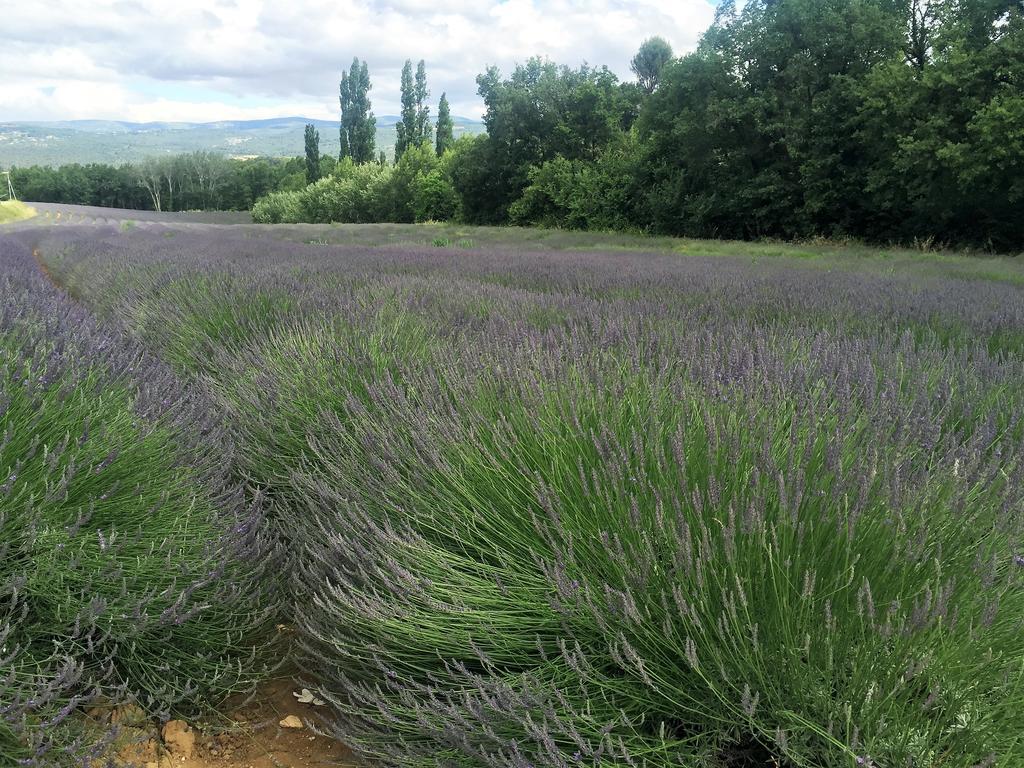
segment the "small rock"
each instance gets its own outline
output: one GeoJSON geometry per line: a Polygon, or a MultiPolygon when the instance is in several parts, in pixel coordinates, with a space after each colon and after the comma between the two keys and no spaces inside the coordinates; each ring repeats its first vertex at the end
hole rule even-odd
{"type": "Polygon", "coordinates": [[[195,743],[195,735],[188,724],[179,720],[172,720],[165,724],[162,731],[162,736],[165,744],[170,752],[175,755],[180,755],[183,759],[192,758],[195,743]]]}
{"type": "Polygon", "coordinates": [[[280,727],[295,729],[300,729],[304,727],[300,718],[294,715],[289,715],[279,722],[280,727]]]}
{"type": "Polygon", "coordinates": [[[302,688],[300,692],[293,692],[293,695],[299,703],[313,704],[315,706],[324,706],[325,702],[321,699],[317,697],[307,688],[302,688]]]}

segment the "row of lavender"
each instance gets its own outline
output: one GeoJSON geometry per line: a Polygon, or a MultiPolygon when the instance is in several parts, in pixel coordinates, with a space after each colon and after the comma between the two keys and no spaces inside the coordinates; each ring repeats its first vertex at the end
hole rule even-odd
{"type": "Polygon", "coordinates": [[[268,668],[266,650],[278,601],[274,572],[279,547],[266,522],[262,501],[231,480],[232,444],[209,401],[136,344],[104,326],[51,285],[23,242],[0,237],[0,682],[0,765],[68,765],[106,753],[124,736],[81,717],[82,708],[133,702],[166,719],[250,690],[268,668]]]}
{"type": "Polygon", "coordinates": [[[1019,705],[1024,672],[1024,419],[1024,293],[1018,283],[909,267],[887,274],[836,261],[709,259],[633,254],[542,254],[313,247],[215,232],[160,237],[137,232],[84,242],[68,231],[47,235],[51,269],[71,291],[212,392],[233,432],[244,474],[268,491],[279,531],[290,543],[298,663],[330,707],[327,725],[366,758],[400,766],[751,765],[830,766],[1017,765],[1024,756],[1024,711],[1019,705]]]}

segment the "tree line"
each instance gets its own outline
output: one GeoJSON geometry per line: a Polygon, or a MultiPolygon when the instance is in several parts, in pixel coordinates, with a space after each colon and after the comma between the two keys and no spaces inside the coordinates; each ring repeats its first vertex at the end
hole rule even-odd
{"type": "MultiPolygon", "coordinates": [[[[250,210],[256,200],[274,191],[303,189],[308,181],[301,158],[261,158],[244,160],[227,158],[213,152],[193,152],[148,159],[139,163],[115,165],[100,163],[63,165],[59,167],[41,166],[15,167],[11,169],[12,182],[20,197],[31,201],[86,205],[141,210],[174,211],[203,209],[216,210],[250,210]]],[[[324,158],[323,166],[326,171],[333,169],[333,158],[324,158]]]]}
{"type": "Polygon", "coordinates": [[[621,229],[689,236],[731,238],[855,238],[879,242],[940,242],[1006,250],[1024,248],[1024,38],[1024,9],[1018,0],[750,0],[741,6],[725,0],[695,51],[679,58],[659,37],[646,41],[631,63],[637,82],[621,82],[607,67],[565,67],[535,57],[505,76],[493,67],[477,77],[487,134],[474,138],[436,140],[432,161],[420,150],[403,163],[407,153],[431,141],[425,67],[407,62],[402,74],[402,119],[393,167],[374,157],[367,65],[357,59],[342,79],[343,163],[311,187],[258,203],[254,213],[269,220],[279,215],[309,220],[415,220],[444,217],[480,224],[526,224],[589,229],[621,229]]]}

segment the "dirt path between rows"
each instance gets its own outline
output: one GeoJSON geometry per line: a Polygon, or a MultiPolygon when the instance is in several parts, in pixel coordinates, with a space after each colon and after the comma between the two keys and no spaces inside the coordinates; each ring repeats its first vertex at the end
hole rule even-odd
{"type": "MultiPolygon", "coordinates": [[[[127,743],[115,754],[115,762],[142,768],[317,768],[354,766],[350,751],[340,742],[318,734],[309,728],[308,722],[317,720],[314,705],[300,703],[294,695],[297,687],[291,680],[280,680],[263,687],[256,703],[230,711],[220,723],[187,723],[175,721],[160,728],[151,723],[131,724],[131,711],[115,710],[112,716],[126,721],[122,724],[127,743]]],[[[100,710],[92,713],[95,718],[110,720],[111,713],[100,710]]]]}

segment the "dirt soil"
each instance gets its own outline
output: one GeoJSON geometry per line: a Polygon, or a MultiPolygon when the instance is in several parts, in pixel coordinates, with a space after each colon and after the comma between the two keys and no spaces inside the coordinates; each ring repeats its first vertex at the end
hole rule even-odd
{"type": "Polygon", "coordinates": [[[317,721],[313,704],[300,703],[292,693],[300,688],[290,680],[280,680],[270,684],[262,690],[257,702],[229,712],[222,722],[184,723],[173,721],[162,729],[151,723],[131,723],[131,711],[113,711],[112,718],[122,718],[127,743],[118,752],[115,762],[142,768],[303,768],[352,767],[351,752],[343,744],[312,731],[307,722],[317,721]],[[303,723],[301,728],[283,727],[280,722],[287,720],[294,724],[294,717],[303,723]]]}

